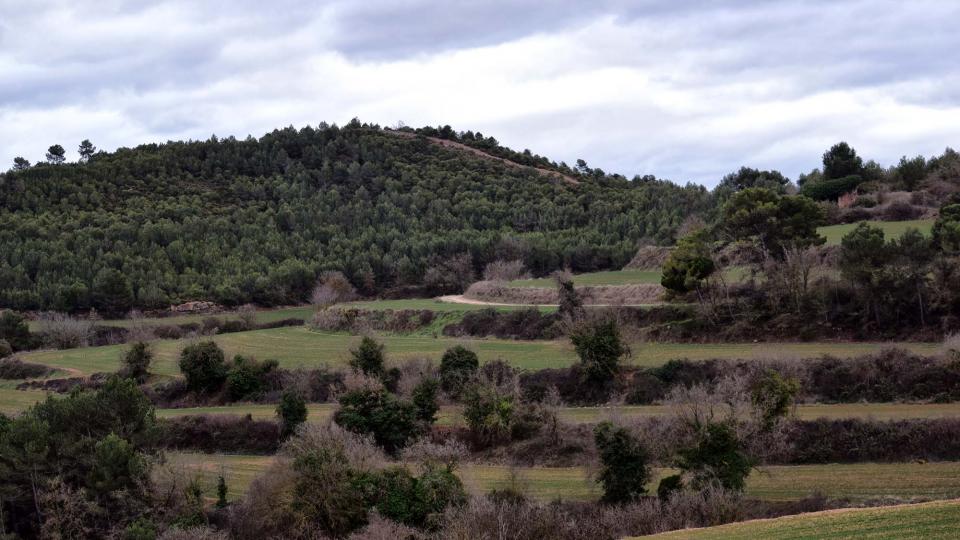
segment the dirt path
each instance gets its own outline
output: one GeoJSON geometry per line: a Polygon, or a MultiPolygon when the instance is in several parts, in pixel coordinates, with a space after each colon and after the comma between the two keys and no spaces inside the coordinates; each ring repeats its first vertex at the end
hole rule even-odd
{"type": "MultiPolygon", "coordinates": [[[[572,185],[577,185],[581,182],[571,176],[560,173],[560,172],[517,163],[508,159],[493,155],[476,148],[454,141],[433,137],[425,137],[430,141],[441,146],[471,153],[479,157],[500,162],[508,166],[516,168],[531,169],[546,177],[563,180],[563,181],[572,185]]],[[[386,128],[384,132],[407,138],[415,138],[417,135],[413,133],[402,131],[397,131],[386,128]]]]}
{"type": "MultiPolygon", "coordinates": [[[[440,302],[462,304],[497,307],[558,307],[558,304],[520,304],[491,302],[469,298],[462,295],[446,295],[435,298],[440,302]]],[[[647,307],[654,304],[584,304],[584,307],[647,307]]]]}
{"type": "Polygon", "coordinates": [[[448,295],[438,297],[437,300],[441,302],[450,303],[487,306],[527,307],[558,307],[558,304],[517,304],[492,302],[468,298],[463,295],[448,295]]]}

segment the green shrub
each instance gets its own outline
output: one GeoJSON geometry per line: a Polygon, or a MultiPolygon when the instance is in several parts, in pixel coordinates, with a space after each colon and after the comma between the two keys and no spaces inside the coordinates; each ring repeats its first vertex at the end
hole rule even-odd
{"type": "Polygon", "coordinates": [[[627,429],[615,426],[607,421],[596,426],[594,430],[594,440],[599,453],[601,468],[599,478],[604,490],[603,501],[609,503],[625,503],[634,501],[646,493],[646,485],[652,476],[648,463],[648,454],[646,450],[627,429]]]}
{"type": "Polygon", "coordinates": [[[861,184],[862,178],[858,175],[852,175],[839,178],[805,183],[800,190],[800,194],[816,201],[833,200],[837,200],[840,196],[853,190],[861,184]]]}
{"type": "Polygon", "coordinates": [[[473,378],[479,367],[479,360],[476,353],[459,345],[448,349],[443,354],[439,370],[443,390],[452,396],[458,397],[467,383],[473,378]]]}
{"type": "Polygon", "coordinates": [[[711,485],[718,485],[726,489],[740,491],[744,490],[746,479],[753,466],[752,460],[747,456],[732,425],[725,423],[709,423],[699,427],[694,446],[680,450],[677,465],[682,471],[692,475],[691,486],[699,490],[711,485]]]}
{"type": "Polygon", "coordinates": [[[777,420],[786,416],[789,412],[791,406],[800,390],[799,381],[795,378],[783,378],[778,371],[767,369],[753,384],[751,390],[751,400],[756,415],[764,428],[769,429],[775,424],[777,420]]]}
{"type": "Polygon", "coordinates": [[[474,384],[468,388],[464,395],[464,417],[475,441],[484,444],[492,444],[508,440],[512,432],[515,420],[515,405],[513,396],[501,394],[494,385],[474,384]]]}
{"type": "Polygon", "coordinates": [[[144,342],[135,342],[124,356],[122,362],[121,375],[135,380],[139,383],[143,383],[148,377],[150,364],[153,357],[153,354],[148,343],[144,342]]]}
{"type": "Polygon", "coordinates": [[[435,379],[426,376],[413,390],[411,398],[416,411],[416,418],[420,421],[432,425],[435,421],[436,414],[439,410],[436,396],[439,384],[435,379]]]}
{"type": "Polygon", "coordinates": [[[277,413],[281,426],[281,436],[287,437],[294,433],[297,427],[306,421],[308,414],[306,403],[302,396],[296,392],[288,390],[283,393],[277,408],[277,413]]]}
{"type": "Polygon", "coordinates": [[[123,540],[156,540],[157,536],[157,529],[153,522],[144,517],[140,517],[135,521],[127,526],[124,531],[122,536],[123,540]]]}
{"type": "Polygon", "coordinates": [[[264,377],[279,366],[277,360],[270,360],[259,362],[253,358],[239,355],[234,357],[233,363],[230,367],[226,380],[226,386],[228,398],[233,401],[258,397],[263,391],[265,384],[264,377]]]}
{"type": "Polygon", "coordinates": [[[351,469],[341,449],[323,448],[299,456],[294,460],[293,469],[296,475],[291,505],[293,511],[305,522],[313,525],[330,535],[338,538],[343,537],[366,524],[368,504],[363,487],[369,482],[368,478],[351,469]]]}
{"type": "Polygon", "coordinates": [[[334,414],[334,422],[353,433],[373,435],[375,441],[388,452],[393,453],[405,446],[408,441],[418,435],[420,430],[417,424],[417,411],[413,404],[400,400],[385,390],[364,388],[348,392],[339,399],[340,407],[334,414]]]}
{"type": "Polygon", "coordinates": [[[33,342],[26,319],[21,315],[11,310],[0,310],[0,339],[6,340],[14,352],[32,348],[33,342]]]}
{"type": "Polygon", "coordinates": [[[588,377],[594,381],[607,381],[613,378],[618,371],[621,358],[627,354],[628,350],[621,340],[618,326],[613,319],[598,323],[582,326],[570,336],[572,342],[588,377]]]}
{"type": "Polygon", "coordinates": [[[4,339],[0,339],[0,359],[5,358],[13,354],[13,350],[11,346],[8,341],[4,339]]]}
{"type": "Polygon", "coordinates": [[[368,336],[364,336],[358,348],[351,351],[350,366],[356,371],[371,376],[381,376],[384,372],[384,346],[368,336]]]}
{"type": "Polygon", "coordinates": [[[188,387],[193,391],[202,392],[212,392],[219,391],[226,379],[228,370],[225,361],[224,353],[212,340],[187,346],[180,354],[179,366],[186,379],[188,387]]]}
{"type": "Polygon", "coordinates": [[[956,254],[960,253],[960,204],[948,204],[941,208],[940,213],[932,228],[932,234],[933,244],[936,249],[948,254],[956,254]]]}
{"type": "Polygon", "coordinates": [[[224,508],[228,505],[227,498],[228,489],[227,485],[226,480],[222,472],[218,477],[217,490],[217,499],[216,506],[219,508],[224,508]]]}
{"type": "Polygon", "coordinates": [[[665,477],[659,482],[657,490],[657,495],[660,500],[665,502],[675,493],[683,489],[683,480],[681,475],[677,474],[665,477]]]}

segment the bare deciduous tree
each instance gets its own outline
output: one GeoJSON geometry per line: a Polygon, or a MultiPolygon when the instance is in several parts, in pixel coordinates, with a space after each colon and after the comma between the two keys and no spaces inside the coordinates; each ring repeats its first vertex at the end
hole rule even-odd
{"type": "Polygon", "coordinates": [[[530,276],[526,271],[522,260],[515,260],[507,261],[499,260],[487,264],[484,270],[483,279],[487,281],[505,281],[507,282],[528,277],[530,276]]]}
{"type": "Polygon", "coordinates": [[[92,320],[74,318],[62,313],[51,312],[43,314],[40,319],[40,329],[50,344],[59,349],[64,349],[82,347],[87,345],[92,334],[93,324],[92,320]]]}
{"type": "Polygon", "coordinates": [[[350,301],[356,298],[356,290],[346,277],[340,271],[330,271],[323,274],[320,278],[311,295],[311,303],[319,308],[324,309],[338,303],[350,301]]]}

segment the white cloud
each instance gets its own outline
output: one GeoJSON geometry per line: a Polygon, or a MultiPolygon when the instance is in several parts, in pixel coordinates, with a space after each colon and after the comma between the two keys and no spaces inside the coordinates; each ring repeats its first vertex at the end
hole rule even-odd
{"type": "Polygon", "coordinates": [[[275,4],[199,2],[81,4],[52,2],[26,7],[0,0],[0,163],[0,167],[17,155],[39,160],[50,143],[72,148],[84,137],[105,149],[171,139],[258,135],[277,127],[359,119],[391,126],[400,119],[409,125],[444,124],[496,136],[502,143],[570,162],[580,157],[611,172],[638,173],[711,184],[740,165],[779,168],[790,177],[816,166],[823,149],[840,139],[848,140],[865,156],[889,165],[903,154],[933,154],[960,139],[960,70],[949,58],[960,42],[949,22],[960,16],[960,7],[938,2],[705,2],[683,9],[664,2],[599,2],[584,12],[565,2],[505,4],[466,7],[428,2],[353,4],[336,2],[320,5],[289,0],[275,4]]]}

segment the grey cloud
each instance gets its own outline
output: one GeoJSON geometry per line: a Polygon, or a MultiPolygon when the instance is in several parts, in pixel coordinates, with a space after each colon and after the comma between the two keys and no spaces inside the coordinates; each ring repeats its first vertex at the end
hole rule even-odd
{"type": "Polygon", "coordinates": [[[19,2],[0,0],[0,121],[0,169],[18,152],[35,159],[49,143],[89,136],[104,148],[170,138],[258,134],[283,125],[347,120],[356,114],[371,122],[445,123],[494,135],[504,143],[570,162],[580,157],[608,171],[714,183],[721,175],[743,164],[780,168],[791,177],[814,166],[823,147],[842,137],[884,154],[869,155],[889,164],[903,154],[938,152],[960,135],[960,128],[936,118],[960,118],[960,71],[953,57],[960,44],[954,26],[960,18],[960,3],[925,0],[908,2],[852,0],[768,1],[571,0],[460,2],[410,1],[187,1],[19,2]],[[925,131],[915,122],[937,123],[925,131]],[[902,133],[890,127],[904,122],[902,133]]]}

